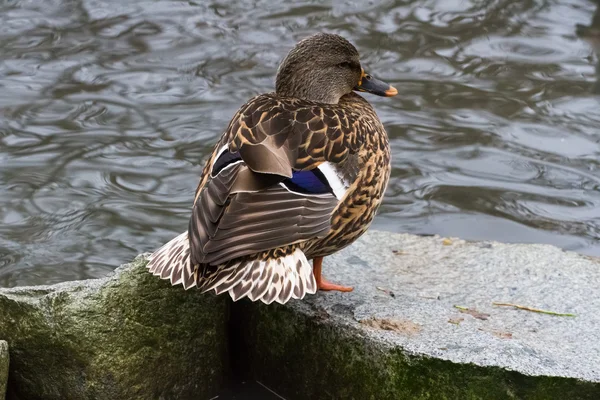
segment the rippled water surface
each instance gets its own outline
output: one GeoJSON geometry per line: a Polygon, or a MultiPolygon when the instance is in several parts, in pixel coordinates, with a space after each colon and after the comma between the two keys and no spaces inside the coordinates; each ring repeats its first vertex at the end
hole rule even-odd
{"type": "Polygon", "coordinates": [[[236,109],[253,95],[272,90],[277,63],[297,40],[320,30],[341,33],[357,45],[370,72],[398,87],[401,95],[390,99],[369,96],[389,132],[393,149],[393,171],[387,197],[373,227],[398,232],[435,233],[473,239],[550,243],[587,254],[600,255],[600,173],[599,169],[600,109],[592,44],[576,35],[576,24],[590,25],[596,5],[589,0],[439,1],[299,1],[247,0],[235,2],[76,0],[0,0],[0,286],[13,286],[101,276],[141,252],[150,251],[186,229],[190,207],[204,158],[236,109]]]}

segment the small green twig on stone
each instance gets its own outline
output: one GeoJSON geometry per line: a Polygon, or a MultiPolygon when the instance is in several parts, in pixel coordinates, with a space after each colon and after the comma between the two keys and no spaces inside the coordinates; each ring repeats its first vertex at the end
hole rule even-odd
{"type": "Polygon", "coordinates": [[[557,316],[576,317],[576,315],[575,314],[567,313],[559,313],[551,311],[533,308],[531,307],[508,303],[493,302],[492,304],[496,306],[500,306],[513,307],[519,309],[533,312],[540,313],[557,316]]]}
{"type": "Polygon", "coordinates": [[[478,319],[482,320],[486,320],[488,319],[490,315],[485,313],[482,313],[478,311],[477,310],[462,306],[454,305],[454,307],[458,309],[461,313],[465,313],[470,315],[478,319]]]}

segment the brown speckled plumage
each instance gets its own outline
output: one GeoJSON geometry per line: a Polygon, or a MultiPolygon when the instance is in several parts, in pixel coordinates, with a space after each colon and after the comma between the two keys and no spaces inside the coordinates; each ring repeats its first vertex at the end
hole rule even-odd
{"type": "Polygon", "coordinates": [[[349,245],[367,230],[382,200],[390,174],[390,149],[385,129],[370,104],[352,90],[364,77],[355,48],[338,35],[320,34],[301,42],[286,58],[279,70],[277,92],[256,96],[240,108],[221,137],[204,169],[196,192],[188,231],[154,253],[149,264],[151,272],[176,284],[181,282],[185,287],[196,286],[202,290],[228,291],[234,300],[247,296],[254,300],[286,302],[290,298],[302,298],[305,293],[315,293],[316,284],[307,260],[329,255],[349,245]],[[317,192],[306,192],[296,187],[298,171],[311,171],[330,189],[317,192]],[[328,76],[334,87],[313,86],[307,77],[304,87],[298,80],[298,71],[305,71],[310,65],[318,82],[325,82],[328,76]],[[328,52],[329,56],[317,53],[314,60],[299,61],[307,58],[311,51],[328,52]]]}

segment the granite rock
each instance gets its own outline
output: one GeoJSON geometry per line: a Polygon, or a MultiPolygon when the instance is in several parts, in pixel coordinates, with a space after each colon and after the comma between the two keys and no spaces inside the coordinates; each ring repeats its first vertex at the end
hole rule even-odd
{"type": "Polygon", "coordinates": [[[22,287],[0,290],[0,336],[10,343],[11,359],[7,398],[27,400],[78,399],[202,399],[212,397],[219,387],[227,367],[226,342],[227,299],[171,286],[168,282],[160,280],[147,272],[145,257],[139,256],[133,262],[118,268],[112,276],[102,279],[68,282],[50,286],[22,287]]]}
{"type": "Polygon", "coordinates": [[[356,287],[353,293],[320,293],[303,301],[292,301],[284,306],[237,303],[231,312],[241,334],[237,339],[238,365],[245,365],[248,378],[256,379],[290,399],[600,399],[600,263],[598,259],[567,252],[552,246],[471,242],[452,238],[428,237],[371,231],[351,247],[324,260],[323,272],[331,281],[356,287]],[[558,316],[494,305],[494,301],[576,315],[558,316]]]}

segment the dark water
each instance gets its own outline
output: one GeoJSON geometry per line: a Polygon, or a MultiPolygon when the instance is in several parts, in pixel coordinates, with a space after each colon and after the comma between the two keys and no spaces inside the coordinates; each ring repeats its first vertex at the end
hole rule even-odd
{"type": "Polygon", "coordinates": [[[245,381],[233,380],[228,382],[218,395],[210,400],[285,400],[287,399],[258,381],[245,381]]]}
{"type": "Polygon", "coordinates": [[[298,39],[318,31],[337,31],[352,40],[363,54],[363,63],[373,74],[394,84],[402,95],[392,99],[369,97],[386,125],[393,145],[393,174],[385,203],[373,227],[398,232],[435,233],[473,239],[550,243],[587,254],[600,255],[600,170],[600,98],[594,94],[595,62],[592,45],[575,35],[575,24],[590,24],[596,5],[589,0],[439,1],[290,1],[257,0],[204,2],[87,0],[0,0],[0,287],[102,276],[140,252],[152,250],[184,230],[203,160],[237,108],[252,95],[271,90],[278,62],[298,39]]]}

